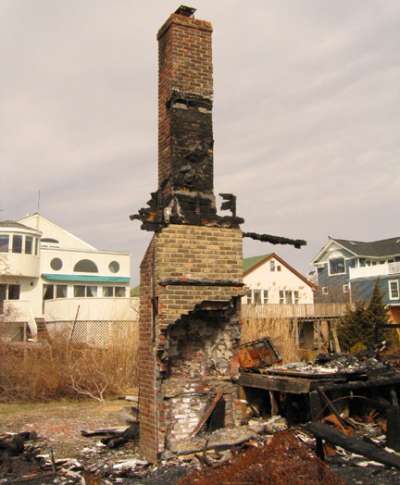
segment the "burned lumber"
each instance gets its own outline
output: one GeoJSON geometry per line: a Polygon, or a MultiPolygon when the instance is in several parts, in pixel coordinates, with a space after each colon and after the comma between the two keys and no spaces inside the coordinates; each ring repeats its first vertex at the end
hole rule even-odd
{"type": "Polygon", "coordinates": [[[23,432],[16,434],[8,434],[0,435],[0,451],[5,454],[9,456],[17,456],[24,452],[25,448],[25,442],[31,440],[37,439],[37,434],[33,432],[23,432]]]}
{"type": "Polygon", "coordinates": [[[215,396],[207,407],[205,412],[202,418],[199,422],[195,428],[192,433],[192,436],[196,436],[203,427],[209,418],[219,402],[223,395],[223,391],[221,387],[216,390],[215,396]]]}
{"type": "Polygon", "coordinates": [[[322,423],[314,423],[307,423],[304,427],[305,430],[313,435],[319,440],[324,440],[335,446],[339,446],[349,451],[366,457],[372,460],[388,466],[392,466],[400,469],[400,457],[377,446],[367,442],[360,438],[346,436],[330,426],[322,423]]]}
{"type": "Polygon", "coordinates": [[[106,428],[102,429],[99,429],[92,431],[81,430],[81,435],[85,437],[89,437],[108,436],[117,436],[124,432],[127,429],[115,428],[106,428]]]}
{"type": "Polygon", "coordinates": [[[110,448],[116,448],[130,441],[135,441],[139,436],[139,423],[132,423],[127,429],[121,430],[115,428],[107,429],[102,429],[96,430],[91,432],[83,430],[81,432],[82,436],[88,437],[99,436],[104,436],[101,442],[110,448]]]}
{"type": "Polygon", "coordinates": [[[305,240],[297,239],[292,239],[284,237],[270,235],[268,234],[260,234],[252,232],[242,232],[242,236],[263,242],[267,242],[271,244],[291,245],[298,249],[299,249],[303,246],[307,245],[307,242],[305,240]]]}

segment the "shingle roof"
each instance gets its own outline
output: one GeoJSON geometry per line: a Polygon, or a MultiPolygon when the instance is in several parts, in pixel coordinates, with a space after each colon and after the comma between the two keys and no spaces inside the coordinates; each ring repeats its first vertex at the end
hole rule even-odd
{"type": "Polygon", "coordinates": [[[360,256],[377,257],[381,257],[399,255],[400,253],[400,235],[399,237],[369,242],[365,242],[350,240],[345,240],[341,239],[331,238],[350,251],[360,256]]]}
{"type": "Polygon", "coordinates": [[[272,254],[267,254],[263,255],[245,258],[243,260],[243,270],[245,273],[250,270],[260,262],[264,259],[270,256],[272,254]]]}
{"type": "Polygon", "coordinates": [[[23,229],[28,230],[36,230],[32,228],[22,224],[15,221],[9,220],[2,220],[4,221],[0,221],[0,227],[7,227],[23,229]]]}

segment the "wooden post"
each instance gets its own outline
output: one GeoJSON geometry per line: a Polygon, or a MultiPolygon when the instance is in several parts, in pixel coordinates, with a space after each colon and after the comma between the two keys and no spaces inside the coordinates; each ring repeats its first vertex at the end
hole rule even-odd
{"type": "Polygon", "coordinates": [[[271,416],[275,416],[279,414],[279,403],[277,398],[278,394],[276,391],[269,391],[270,400],[271,406],[271,416]]]}

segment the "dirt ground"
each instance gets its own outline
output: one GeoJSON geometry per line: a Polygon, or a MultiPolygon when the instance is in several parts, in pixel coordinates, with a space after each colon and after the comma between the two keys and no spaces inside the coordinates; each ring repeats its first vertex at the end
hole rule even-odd
{"type": "Polygon", "coordinates": [[[122,410],[130,404],[123,400],[114,400],[101,403],[83,400],[85,401],[55,401],[40,403],[0,403],[0,432],[36,431],[39,435],[45,438],[57,458],[77,457],[81,449],[92,445],[93,441],[81,436],[81,429],[90,430],[107,427],[126,426],[122,410]]]}

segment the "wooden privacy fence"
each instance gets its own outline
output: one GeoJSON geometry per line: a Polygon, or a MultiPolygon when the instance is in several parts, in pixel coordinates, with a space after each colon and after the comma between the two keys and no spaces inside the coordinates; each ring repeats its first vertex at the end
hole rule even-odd
{"type": "Polygon", "coordinates": [[[269,304],[265,305],[242,305],[241,316],[241,338],[242,344],[266,336],[270,337],[273,343],[281,355],[284,362],[289,362],[312,359],[317,353],[330,350],[335,351],[340,351],[336,330],[336,324],[346,312],[348,307],[344,304],[320,304],[280,305],[269,304]]]}

